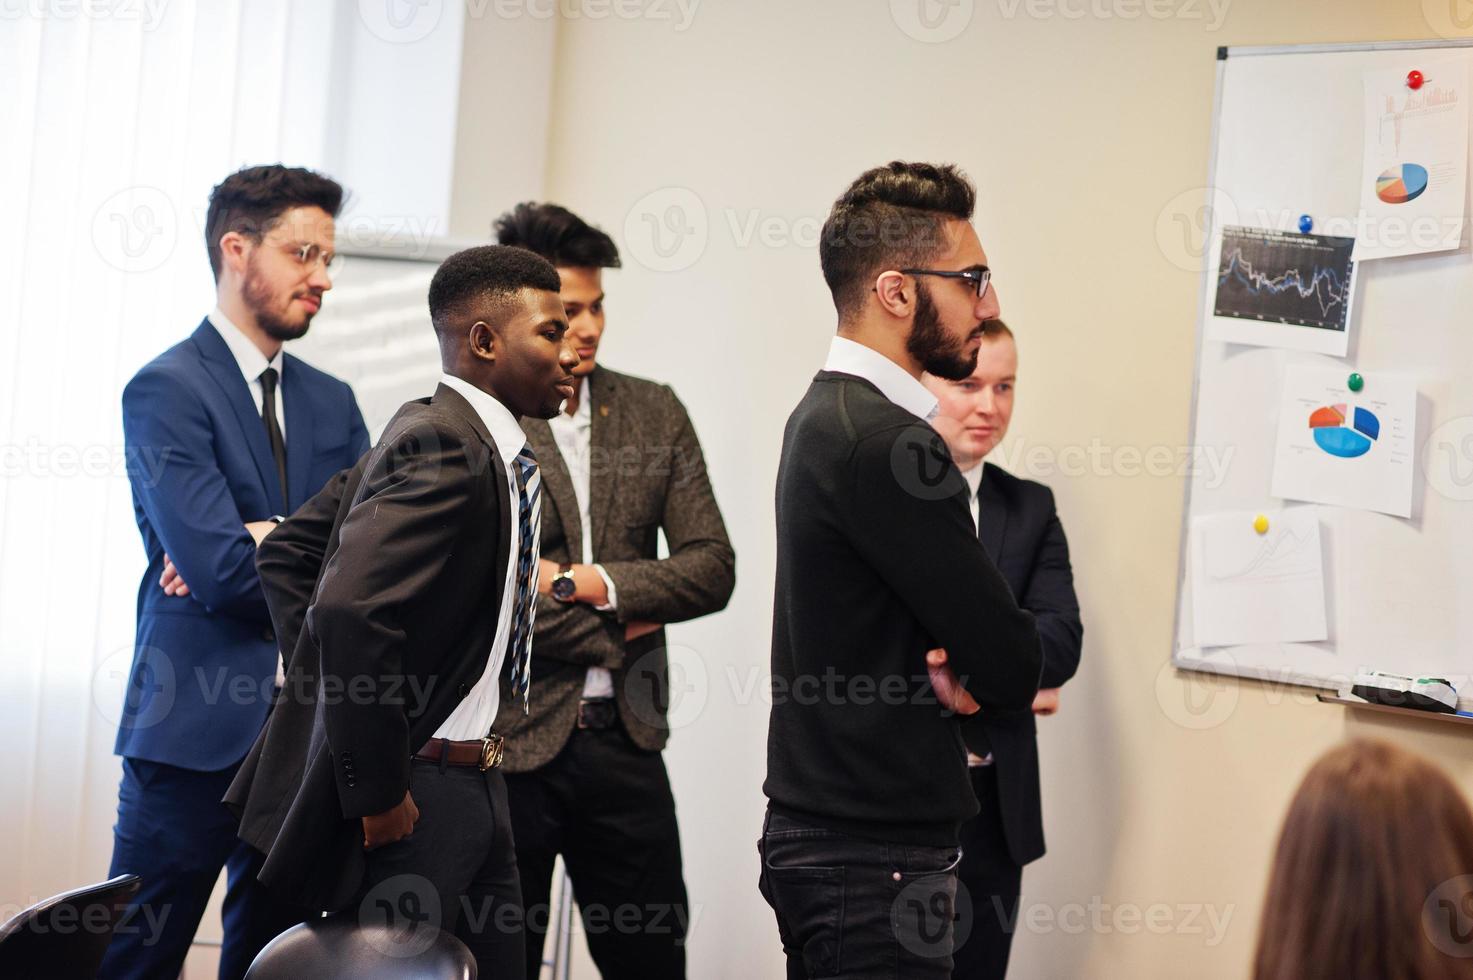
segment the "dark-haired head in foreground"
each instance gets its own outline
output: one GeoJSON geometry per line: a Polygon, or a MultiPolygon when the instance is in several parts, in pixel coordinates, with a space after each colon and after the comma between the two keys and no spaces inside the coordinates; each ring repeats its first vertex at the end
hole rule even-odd
{"type": "Polygon", "coordinates": [[[568,326],[558,294],[560,278],[551,264],[526,249],[497,245],[473,247],[454,254],[441,263],[429,288],[429,310],[441,351],[443,369],[498,398],[515,416],[553,418],[574,389],[572,374],[579,357],[567,337],[568,326]]]}
{"type": "Polygon", "coordinates": [[[205,238],[220,309],[271,357],[283,342],[303,336],[332,284],[329,271],[334,255],[334,222],[345,194],[340,184],[310,170],[275,164],[245,168],[230,175],[212,190],[206,215],[205,238]]]}
{"type": "Polygon", "coordinates": [[[1309,770],[1292,801],[1280,837],[1263,908],[1253,980],[1302,980],[1313,976],[1339,980],[1447,980],[1473,977],[1468,918],[1473,886],[1473,814],[1460,791],[1440,769],[1422,758],[1387,742],[1357,739],[1329,751],[1309,770]]]}
{"type": "MultiPolygon", "coordinates": [[[[570,326],[569,334],[582,362],[573,374],[582,377],[594,369],[597,350],[605,325],[602,269],[620,267],[619,251],[611,237],[564,207],[549,203],[524,202],[494,220],[493,229],[500,244],[519,246],[533,251],[555,265],[561,280],[560,294],[570,326]]],[[[568,406],[570,413],[576,406],[575,401],[568,406]]]]}
{"type": "Polygon", "coordinates": [[[979,296],[977,277],[988,270],[987,257],[971,224],[976,192],[966,176],[953,165],[895,162],[862,173],[836,201],[820,235],[820,261],[838,313],[839,333],[880,351],[918,377],[924,371],[954,381],[968,376],[975,364],[983,321],[999,316],[996,293],[989,283],[979,296]]]}

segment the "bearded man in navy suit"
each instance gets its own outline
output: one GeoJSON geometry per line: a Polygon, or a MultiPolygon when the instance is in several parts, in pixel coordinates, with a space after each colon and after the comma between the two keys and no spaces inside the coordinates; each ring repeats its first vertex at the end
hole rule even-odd
{"type": "Polygon", "coordinates": [[[228,872],[220,978],[241,977],[261,946],[304,915],[257,883],[261,854],[237,838],[235,816],[220,802],[238,767],[260,732],[280,683],[278,646],[255,567],[255,547],[272,528],[369,448],[365,427],[350,386],[283,352],[283,343],[303,336],[332,284],[334,221],[344,197],[341,185],[309,170],[273,165],[241,169],[213,189],[206,218],[206,243],[217,288],[217,306],[188,337],[141,368],[125,388],[122,401],[127,458],[152,464],[129,467],[133,501],[148,563],[139,588],[135,653],[115,749],[124,761],[110,874],[139,873],[143,887],[108,951],[101,974],[105,978],[177,978],[222,865],[228,872]]]}

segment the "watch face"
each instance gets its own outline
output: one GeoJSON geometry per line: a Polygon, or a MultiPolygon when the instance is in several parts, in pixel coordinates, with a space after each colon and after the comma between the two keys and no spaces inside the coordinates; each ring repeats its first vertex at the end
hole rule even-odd
{"type": "Polygon", "coordinates": [[[564,600],[572,598],[576,591],[576,585],[571,576],[555,578],[551,586],[551,591],[554,598],[564,600]]]}

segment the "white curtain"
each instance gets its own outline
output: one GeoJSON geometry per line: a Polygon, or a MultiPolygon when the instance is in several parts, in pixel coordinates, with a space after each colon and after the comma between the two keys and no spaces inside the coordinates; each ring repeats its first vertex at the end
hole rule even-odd
{"type": "Polygon", "coordinates": [[[364,1],[0,0],[0,430],[0,841],[0,914],[107,874],[120,766],[111,751],[132,649],[135,598],[144,562],[126,474],[119,408],[121,388],[141,365],[188,334],[213,305],[213,285],[201,236],[210,187],[242,165],[280,161],[324,170],[354,188],[346,151],[350,145],[372,190],[372,213],[357,212],[357,232],[410,218],[443,231],[448,200],[459,65],[460,9],[436,3],[436,30],[386,31],[379,7],[364,1]],[[389,149],[405,138],[416,144],[417,174],[397,201],[385,173],[389,149]],[[376,113],[358,82],[408,64],[397,105],[376,113]],[[439,74],[414,72],[430,62],[439,74]]]}

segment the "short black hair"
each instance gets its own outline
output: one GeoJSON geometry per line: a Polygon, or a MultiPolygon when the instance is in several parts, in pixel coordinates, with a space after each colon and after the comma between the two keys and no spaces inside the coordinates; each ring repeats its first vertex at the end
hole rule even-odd
{"type": "Polygon", "coordinates": [[[947,244],[942,230],[948,220],[970,221],[975,207],[975,189],[966,175],[953,164],[894,162],[866,171],[837,199],[823,227],[819,245],[821,267],[841,321],[860,310],[872,278],[885,269],[926,265],[947,244]]]}
{"type": "Polygon", "coordinates": [[[621,263],[616,245],[609,235],[562,206],[549,203],[523,202],[493,221],[493,230],[499,244],[517,246],[533,251],[559,268],[618,268],[621,263]]]}
{"type": "Polygon", "coordinates": [[[455,328],[455,321],[469,303],[480,299],[509,300],[523,289],[545,290],[557,294],[560,290],[560,278],[555,268],[544,258],[526,249],[499,244],[473,247],[454,253],[442,262],[432,279],[428,294],[430,316],[443,350],[447,332],[455,328]]]}
{"type": "Polygon", "coordinates": [[[344,188],[334,180],[309,169],[288,167],[279,163],[245,168],[230,175],[212,189],[205,222],[205,238],[214,280],[219,281],[222,258],[219,241],[227,232],[236,231],[259,242],[287,210],[303,206],[317,206],[336,219],[343,201],[344,188]]]}

